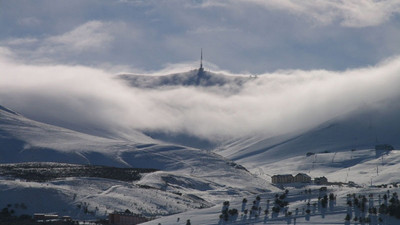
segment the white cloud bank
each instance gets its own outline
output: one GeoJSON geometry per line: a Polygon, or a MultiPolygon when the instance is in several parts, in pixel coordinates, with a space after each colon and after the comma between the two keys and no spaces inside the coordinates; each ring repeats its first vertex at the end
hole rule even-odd
{"type": "Polygon", "coordinates": [[[56,124],[67,125],[78,129],[87,128],[105,129],[114,132],[128,131],[132,129],[171,132],[182,132],[215,141],[230,138],[258,133],[272,135],[309,127],[325,121],[335,116],[355,109],[363,105],[369,105],[382,100],[399,96],[400,70],[400,57],[393,58],[376,66],[339,72],[319,70],[315,71],[285,71],[261,75],[255,80],[246,84],[240,92],[228,96],[209,91],[205,88],[187,87],[178,87],[166,89],[142,89],[132,88],[115,79],[113,75],[101,70],[80,66],[50,65],[32,65],[22,64],[11,60],[11,53],[1,48],[0,61],[0,104],[18,111],[29,117],[56,124]]]}
{"type": "Polygon", "coordinates": [[[99,21],[90,21],[86,23],[79,26],[72,30],[61,35],[51,37],[46,40],[48,45],[62,46],[62,50],[67,51],[83,51],[91,49],[100,49],[104,47],[113,40],[112,34],[108,33],[107,24],[99,21]]]}
{"type": "Polygon", "coordinates": [[[291,12],[291,13],[309,17],[317,21],[322,24],[328,24],[338,20],[341,25],[348,27],[363,27],[376,26],[388,21],[390,17],[396,14],[400,14],[400,2],[396,0],[330,0],[325,1],[315,0],[297,1],[299,0],[240,0],[245,4],[253,3],[264,7],[268,9],[278,9],[291,12]]]}

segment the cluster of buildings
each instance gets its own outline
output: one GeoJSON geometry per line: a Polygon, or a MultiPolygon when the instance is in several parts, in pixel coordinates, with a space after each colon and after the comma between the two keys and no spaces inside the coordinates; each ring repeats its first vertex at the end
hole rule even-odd
{"type": "MultiPolygon", "coordinates": [[[[289,174],[275,175],[271,177],[272,179],[272,183],[275,184],[282,184],[301,183],[312,183],[312,178],[308,175],[304,173],[298,173],[298,174],[294,176],[291,174],[289,174]]],[[[327,178],[323,176],[324,177],[319,177],[315,178],[313,182],[314,184],[323,185],[328,183],[328,182],[327,178]]]]}

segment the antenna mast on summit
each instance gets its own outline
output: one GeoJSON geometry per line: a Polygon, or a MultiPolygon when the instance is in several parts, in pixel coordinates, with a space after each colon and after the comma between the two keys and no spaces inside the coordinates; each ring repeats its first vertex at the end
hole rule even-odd
{"type": "Polygon", "coordinates": [[[202,69],[203,68],[202,63],[203,56],[202,55],[202,47],[201,50],[201,58],[200,69],[202,69]]]}
{"type": "Polygon", "coordinates": [[[197,73],[199,79],[200,76],[203,76],[204,72],[203,63],[202,65],[203,56],[202,49],[201,47],[201,51],[200,64],[200,68],[198,70],[198,75],[197,73]]]}

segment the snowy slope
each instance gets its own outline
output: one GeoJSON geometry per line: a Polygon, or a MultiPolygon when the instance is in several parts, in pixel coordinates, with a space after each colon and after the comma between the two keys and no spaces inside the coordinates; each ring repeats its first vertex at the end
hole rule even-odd
{"type": "Polygon", "coordinates": [[[250,167],[260,164],[275,162],[289,157],[300,156],[304,155],[308,152],[327,152],[347,151],[353,149],[366,149],[373,148],[378,143],[390,144],[398,148],[400,147],[400,105],[396,99],[386,102],[380,103],[374,106],[360,108],[360,109],[332,119],[312,129],[270,138],[259,136],[243,138],[226,143],[216,150],[217,153],[250,167]]]}
{"type": "Polygon", "coordinates": [[[238,171],[245,171],[241,169],[237,169],[227,161],[216,154],[191,148],[163,143],[152,139],[140,134],[136,138],[137,142],[111,139],[89,135],[41,123],[30,120],[18,114],[0,110],[1,119],[0,120],[0,149],[1,155],[0,162],[5,163],[37,161],[63,162],[83,164],[94,164],[114,166],[123,166],[145,168],[153,168],[168,171],[182,171],[189,174],[212,176],[220,171],[227,171],[232,170],[233,178],[238,171]]]}
{"type": "MultiPolygon", "coordinates": [[[[12,196],[8,198],[0,198],[0,205],[8,204],[12,200],[12,204],[19,203],[21,198],[15,196],[24,196],[28,199],[25,203],[31,211],[26,212],[69,212],[76,217],[81,217],[81,211],[76,210],[76,204],[83,202],[89,203],[95,209],[102,211],[124,210],[128,208],[132,211],[152,216],[166,215],[191,209],[210,206],[235,196],[244,196],[278,189],[263,180],[251,174],[242,167],[211,152],[175,145],[166,144],[152,139],[140,134],[134,137],[137,142],[104,138],[85,134],[45,124],[30,120],[2,106],[0,110],[0,163],[32,162],[54,162],[102,165],[124,167],[153,168],[161,171],[147,174],[139,181],[133,183],[102,179],[84,178],[68,178],[45,183],[25,182],[2,178],[1,196],[12,196]],[[40,205],[44,198],[48,199],[47,206],[40,205]],[[88,184],[97,186],[92,190],[87,190],[88,184]]],[[[96,213],[96,217],[105,215],[96,213]]]]}
{"type": "Polygon", "coordinates": [[[329,188],[327,194],[332,193],[336,196],[337,200],[325,208],[321,207],[318,197],[322,197],[325,193],[319,191],[320,185],[290,184],[283,187],[290,191],[287,200],[289,204],[287,211],[293,213],[289,217],[283,213],[272,215],[271,211],[275,194],[281,194],[283,190],[259,195],[261,199],[261,216],[257,217],[245,215],[241,208],[250,209],[252,200],[256,198],[256,195],[249,197],[247,205],[243,206],[240,198],[234,198],[230,203],[230,209],[234,208],[239,210],[239,214],[227,223],[219,219],[221,212],[222,204],[211,208],[199,210],[193,210],[177,215],[170,216],[146,223],[147,224],[155,224],[160,223],[164,225],[177,224],[185,224],[186,220],[190,219],[191,223],[208,225],[217,224],[360,224],[352,220],[355,216],[371,218],[371,224],[385,224],[392,225],[399,224],[400,220],[380,213],[374,214],[366,212],[362,213],[355,206],[351,207],[347,206],[348,195],[368,195],[367,208],[378,207],[382,204],[389,204],[382,197],[383,195],[400,191],[399,185],[400,179],[398,172],[400,168],[400,150],[395,150],[388,152],[377,152],[371,149],[364,150],[344,151],[332,153],[320,153],[310,156],[295,156],[272,163],[260,164],[252,170],[269,181],[272,174],[283,174],[290,173],[295,174],[301,172],[309,174],[313,177],[326,176],[330,182],[343,182],[342,185],[324,185],[329,188]],[[351,180],[360,186],[352,187],[345,184],[351,180]],[[347,214],[351,215],[352,221],[348,223],[344,220],[347,214]],[[304,189],[312,189],[312,194],[304,194],[304,189]],[[310,214],[304,213],[304,209],[310,209],[310,214]],[[265,209],[269,209],[269,215],[264,214],[265,209]],[[377,222],[380,217],[384,221],[381,223],[377,222]],[[178,217],[181,222],[176,223],[178,217]],[[270,204],[266,200],[271,200],[270,204]],[[308,201],[312,204],[307,205],[308,201]],[[390,184],[398,184],[396,186],[390,184]]]}
{"type": "Polygon", "coordinates": [[[381,198],[385,194],[400,190],[397,188],[371,188],[365,189],[346,187],[329,187],[326,194],[333,193],[336,195],[336,199],[328,204],[326,208],[321,207],[320,201],[318,201],[318,197],[322,197],[325,193],[318,192],[319,186],[307,186],[303,188],[312,189],[312,194],[304,194],[304,189],[288,188],[289,192],[286,199],[289,203],[287,210],[292,215],[286,215],[282,212],[275,214],[271,213],[275,194],[282,194],[282,191],[274,193],[270,193],[259,195],[261,199],[258,205],[261,209],[260,216],[256,217],[245,213],[240,209],[245,209],[249,210],[252,206],[252,200],[255,200],[256,195],[249,198],[248,204],[242,205],[242,199],[238,198],[230,202],[229,209],[237,208],[239,212],[236,217],[230,217],[228,223],[220,219],[222,204],[211,208],[190,211],[176,215],[173,215],[145,223],[144,225],[160,224],[165,225],[185,225],[187,220],[190,220],[191,224],[202,225],[239,224],[243,225],[248,224],[305,224],[331,225],[340,224],[350,225],[351,224],[369,224],[353,221],[354,217],[366,217],[371,219],[371,224],[379,224],[395,225],[400,223],[400,220],[386,215],[368,213],[368,210],[364,213],[354,206],[350,207],[347,205],[348,195],[356,194],[356,196],[363,195],[367,196],[368,200],[365,207],[378,207],[383,203],[388,204],[381,198]],[[344,219],[347,214],[351,215],[352,219],[348,224],[344,219]],[[265,208],[269,210],[266,216],[264,212],[265,208]],[[382,222],[378,223],[378,218],[382,218],[382,222]],[[311,210],[309,214],[305,212],[307,209],[311,210]],[[368,197],[371,193],[373,197],[368,197]],[[310,201],[310,205],[306,204],[310,201]]]}
{"type": "Polygon", "coordinates": [[[8,163],[30,161],[47,161],[118,166],[123,166],[145,168],[153,168],[168,171],[183,171],[191,174],[209,176],[219,173],[218,168],[223,171],[228,170],[232,170],[232,175],[239,171],[247,172],[242,169],[236,169],[234,165],[217,155],[206,151],[174,145],[167,144],[154,140],[143,135],[139,135],[136,137],[137,142],[111,139],[89,135],[41,123],[30,120],[18,114],[11,111],[0,110],[0,149],[1,155],[0,162],[4,163],[8,163]]]}
{"type": "MultiPolygon", "coordinates": [[[[115,165],[126,165],[126,163],[115,157],[115,153],[109,150],[120,145],[127,147],[124,141],[104,138],[85,134],[62,128],[37,122],[26,118],[4,107],[0,107],[0,163],[39,161],[67,162],[71,163],[115,165]]],[[[138,133],[131,139],[141,143],[152,143],[157,142],[142,134],[138,133]]]]}
{"type": "Polygon", "coordinates": [[[271,181],[271,176],[275,174],[290,174],[305,173],[314,178],[323,176],[327,177],[330,182],[341,182],[345,183],[352,181],[359,185],[365,186],[376,185],[395,183],[400,182],[400,178],[397,173],[400,169],[400,150],[395,150],[388,152],[377,152],[372,149],[330,153],[320,153],[310,156],[300,156],[292,157],[272,163],[259,165],[253,168],[253,172],[258,173],[266,179],[271,181]]]}
{"type": "Polygon", "coordinates": [[[17,213],[31,214],[40,212],[51,213],[56,213],[62,215],[68,215],[78,219],[91,218],[99,218],[104,217],[115,210],[120,211],[124,211],[127,209],[135,213],[141,213],[149,217],[159,216],[182,212],[190,209],[210,206],[210,203],[185,195],[178,195],[171,192],[156,189],[142,188],[132,183],[98,178],[68,178],[45,183],[28,182],[8,180],[3,180],[0,185],[2,198],[0,203],[3,207],[8,204],[24,203],[27,209],[18,209],[17,213]],[[84,213],[83,208],[78,208],[77,205],[88,205],[88,210],[94,212],[94,215],[84,213]]]}

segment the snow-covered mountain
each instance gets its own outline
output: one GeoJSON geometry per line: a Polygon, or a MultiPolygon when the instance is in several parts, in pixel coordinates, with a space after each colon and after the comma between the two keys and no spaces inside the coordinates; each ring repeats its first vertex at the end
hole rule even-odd
{"type": "Polygon", "coordinates": [[[305,131],[304,130],[284,135],[268,138],[260,136],[247,137],[232,141],[226,143],[216,150],[217,153],[248,166],[254,167],[262,164],[269,163],[295,156],[302,156],[309,152],[315,153],[322,152],[331,152],[348,151],[352,149],[370,149],[379,144],[389,144],[398,149],[400,146],[400,105],[396,98],[387,101],[378,103],[372,106],[365,106],[356,110],[337,117],[325,122],[318,126],[305,131]]]}
{"type": "Polygon", "coordinates": [[[125,182],[100,178],[62,178],[45,183],[23,182],[5,177],[2,178],[1,196],[11,196],[0,200],[0,205],[21,203],[21,196],[28,200],[24,202],[30,210],[17,213],[54,212],[83,218],[82,211],[76,209],[77,204],[88,204],[97,209],[94,217],[103,217],[105,211],[122,210],[129,208],[131,211],[151,216],[157,216],[180,212],[195,208],[211,206],[233,196],[243,196],[277,189],[273,186],[265,183],[265,181],[249,173],[245,168],[214,153],[197,149],[163,143],[152,139],[140,133],[129,141],[99,137],[33,121],[5,107],[0,107],[0,163],[36,162],[52,162],[101,165],[121,167],[150,168],[160,170],[157,172],[146,174],[138,181],[133,182],[125,182]],[[47,205],[42,204],[41,199],[48,199],[47,205]]]}
{"type": "MultiPolygon", "coordinates": [[[[122,149],[127,150],[130,146],[120,140],[110,139],[86,134],[34,121],[27,118],[2,106],[0,109],[0,150],[1,154],[0,159],[0,163],[13,163],[20,162],[43,161],[88,164],[96,164],[116,166],[130,166],[125,162],[114,154],[122,149]],[[118,149],[113,151],[110,149],[118,149]]],[[[132,149],[137,144],[157,143],[156,141],[138,132],[137,131],[136,135],[131,137],[132,142],[130,144],[132,149]]]]}

